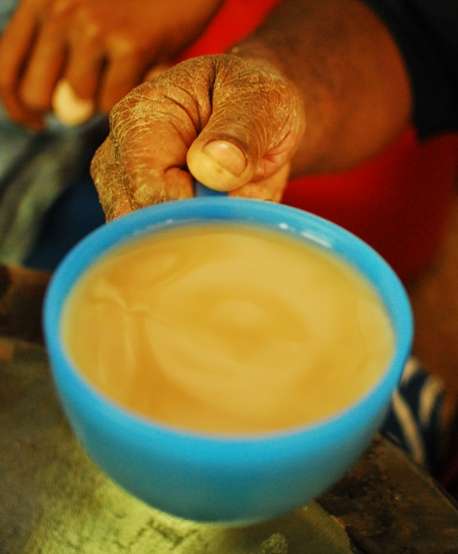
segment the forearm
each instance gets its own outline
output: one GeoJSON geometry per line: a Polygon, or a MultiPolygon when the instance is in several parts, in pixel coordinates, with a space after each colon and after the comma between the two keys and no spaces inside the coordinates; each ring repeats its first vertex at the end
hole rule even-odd
{"type": "Polygon", "coordinates": [[[235,48],[232,53],[245,57],[256,57],[268,59],[297,86],[303,99],[306,122],[306,130],[293,162],[292,175],[345,169],[374,154],[393,139],[405,126],[410,116],[412,102],[409,81],[401,56],[391,36],[380,20],[359,0],[285,0],[270,15],[263,25],[250,37],[235,48]]]}

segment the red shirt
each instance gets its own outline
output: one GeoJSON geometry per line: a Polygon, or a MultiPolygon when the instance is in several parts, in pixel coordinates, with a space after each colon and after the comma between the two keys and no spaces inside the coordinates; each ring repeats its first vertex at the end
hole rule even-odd
{"type": "MultiPolygon", "coordinates": [[[[419,143],[414,129],[409,129],[378,156],[351,170],[336,174],[304,177],[290,182],[286,191],[283,202],[320,215],[345,227],[364,239],[381,253],[392,265],[401,277],[406,280],[413,278],[431,262],[442,236],[448,208],[454,189],[458,158],[458,137],[454,135],[444,135],[419,143]]],[[[222,52],[251,32],[279,0],[226,0],[222,8],[196,43],[186,51],[185,57],[222,52]]]]}

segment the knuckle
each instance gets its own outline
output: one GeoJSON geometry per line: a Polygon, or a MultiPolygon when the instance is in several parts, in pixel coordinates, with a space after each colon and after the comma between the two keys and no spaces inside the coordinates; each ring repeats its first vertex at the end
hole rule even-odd
{"type": "Polygon", "coordinates": [[[103,35],[103,30],[100,24],[96,22],[91,20],[86,23],[84,27],[84,31],[80,31],[84,36],[87,42],[94,44],[98,44],[101,40],[103,35]]]}
{"type": "Polygon", "coordinates": [[[107,29],[107,24],[102,18],[98,17],[94,14],[90,4],[86,1],[75,13],[73,19],[75,25],[75,29],[79,32],[80,36],[86,40],[97,42],[104,33],[104,30],[107,29]]]}
{"type": "Polygon", "coordinates": [[[136,59],[142,55],[143,55],[143,51],[140,45],[136,41],[131,39],[127,37],[119,36],[112,36],[108,41],[107,47],[109,51],[113,57],[122,60],[136,59]]]}
{"type": "MultiPolygon", "coordinates": [[[[140,85],[116,103],[111,110],[109,114],[109,119],[110,127],[115,134],[120,130],[120,127],[124,127],[129,120],[136,118],[136,114],[138,111],[142,111],[141,106],[145,100],[143,92],[149,89],[143,86],[145,85],[140,85]]],[[[146,86],[149,83],[145,83],[146,86]]]]}
{"type": "Polygon", "coordinates": [[[151,54],[152,50],[150,38],[145,39],[139,34],[127,29],[118,29],[107,33],[105,38],[106,46],[110,56],[115,59],[128,61],[129,59],[138,60],[144,60],[145,62],[151,62],[151,54]]]}

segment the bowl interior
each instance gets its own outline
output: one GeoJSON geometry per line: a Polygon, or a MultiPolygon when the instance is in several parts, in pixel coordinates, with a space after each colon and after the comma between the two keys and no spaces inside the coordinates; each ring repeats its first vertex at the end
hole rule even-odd
{"type": "MultiPolygon", "coordinates": [[[[142,419],[113,404],[94,390],[79,374],[66,355],[60,336],[60,321],[66,298],[80,277],[96,260],[110,249],[134,237],[172,226],[211,221],[239,222],[266,227],[294,235],[329,251],[345,260],[357,269],[374,286],[387,310],[395,335],[395,353],[390,365],[374,388],[345,412],[349,412],[365,402],[375,393],[385,394],[388,389],[392,390],[399,380],[403,365],[409,351],[412,337],[412,319],[409,303],[402,285],[387,263],[373,250],[361,240],[338,226],[311,214],[284,206],[251,200],[229,199],[215,197],[175,202],[144,209],[115,221],[95,231],[78,244],[67,256],[59,267],[53,278],[46,297],[44,318],[46,339],[51,358],[57,362],[53,364],[54,372],[64,373],[82,388],[85,394],[104,405],[118,421],[124,418],[169,432],[181,434],[181,432],[142,419]]],[[[325,424],[327,420],[307,427],[316,427],[325,424]]],[[[337,421],[343,414],[337,414],[331,420],[337,421]]]]}

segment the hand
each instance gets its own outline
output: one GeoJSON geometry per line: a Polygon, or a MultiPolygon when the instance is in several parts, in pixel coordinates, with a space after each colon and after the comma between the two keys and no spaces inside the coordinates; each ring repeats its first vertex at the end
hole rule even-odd
{"type": "Polygon", "coordinates": [[[109,0],[22,0],[0,40],[0,98],[14,121],[36,128],[41,128],[43,114],[50,110],[56,84],[62,80],[67,82],[76,98],[93,101],[95,107],[107,113],[114,104],[140,82],[151,65],[169,59],[196,38],[223,0],[131,0],[124,2],[109,0]]]}
{"type": "Polygon", "coordinates": [[[220,55],[195,58],[179,64],[130,92],[110,113],[110,136],[96,153],[91,169],[103,208],[109,220],[141,207],[164,201],[191,197],[193,193],[193,178],[216,190],[229,191],[231,195],[260,198],[279,201],[286,184],[291,160],[304,130],[304,117],[301,100],[294,86],[272,65],[256,59],[246,59],[233,55],[220,55]]]}

